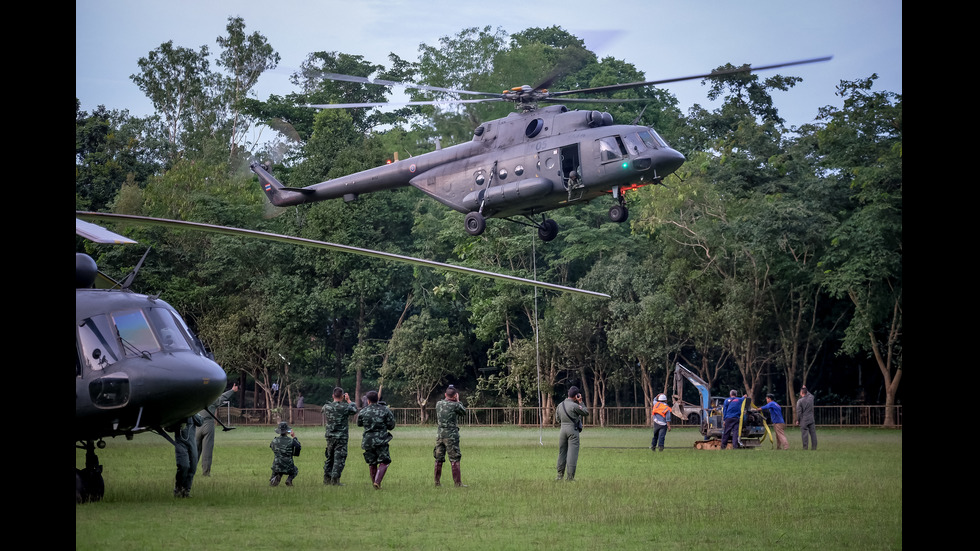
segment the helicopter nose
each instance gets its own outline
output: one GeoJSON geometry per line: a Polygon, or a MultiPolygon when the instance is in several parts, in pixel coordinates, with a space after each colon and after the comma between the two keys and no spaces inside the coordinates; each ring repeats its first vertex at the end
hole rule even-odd
{"type": "Polygon", "coordinates": [[[681,167],[686,160],[683,154],[675,150],[668,147],[659,149],[655,151],[652,157],[653,167],[656,171],[657,176],[662,178],[671,174],[681,167]]]}

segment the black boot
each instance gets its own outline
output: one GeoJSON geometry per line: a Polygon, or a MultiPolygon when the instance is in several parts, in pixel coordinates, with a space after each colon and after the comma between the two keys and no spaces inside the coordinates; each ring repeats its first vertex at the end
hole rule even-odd
{"type": "Polygon", "coordinates": [[[274,486],[272,487],[278,486],[281,480],[281,474],[273,474],[273,475],[270,479],[270,486],[274,486]]]}
{"type": "Polygon", "coordinates": [[[293,481],[296,475],[289,475],[285,483],[287,487],[288,486],[293,486],[293,481]]]}
{"type": "Polygon", "coordinates": [[[345,486],[345,484],[342,484],[340,481],[340,477],[338,476],[339,477],[334,477],[332,480],[332,484],[338,486],[345,486]]]}
{"type": "Polygon", "coordinates": [[[434,478],[435,486],[441,486],[441,476],[443,464],[444,463],[436,461],[434,468],[434,478]]]}

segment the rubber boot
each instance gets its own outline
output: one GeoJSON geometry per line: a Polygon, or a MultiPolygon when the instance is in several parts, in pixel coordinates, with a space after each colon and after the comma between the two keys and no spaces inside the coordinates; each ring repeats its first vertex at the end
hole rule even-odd
{"type": "Polygon", "coordinates": [[[323,478],[323,484],[326,485],[332,485],[333,483],[333,479],[325,471],[323,478]]]}
{"type": "Polygon", "coordinates": [[[293,481],[295,477],[295,475],[289,475],[285,483],[287,487],[288,486],[293,486],[293,481]]]}
{"type": "Polygon", "coordinates": [[[377,476],[378,466],[376,465],[370,465],[370,472],[371,480],[372,484],[376,487],[375,480],[377,476]]]}
{"type": "Polygon", "coordinates": [[[279,485],[281,478],[281,474],[273,474],[273,475],[270,479],[270,486],[274,487],[279,485]]]}
{"type": "Polygon", "coordinates": [[[342,484],[340,481],[340,477],[338,476],[339,477],[332,478],[332,484],[338,486],[345,486],[345,484],[342,484]]]}
{"type": "Polygon", "coordinates": [[[461,483],[461,471],[460,464],[458,461],[451,463],[452,474],[455,486],[458,487],[468,487],[461,483]]]}
{"type": "Polygon", "coordinates": [[[441,476],[442,472],[443,462],[436,461],[434,468],[434,478],[435,486],[441,486],[441,476]]]}
{"type": "Polygon", "coordinates": [[[382,481],[388,468],[388,464],[379,464],[377,467],[377,473],[373,483],[375,489],[380,489],[382,481]]]}

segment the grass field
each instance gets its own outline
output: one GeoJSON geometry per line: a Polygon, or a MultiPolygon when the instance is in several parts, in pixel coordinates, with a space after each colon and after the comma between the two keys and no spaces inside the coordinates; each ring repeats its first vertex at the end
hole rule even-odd
{"type": "MultiPolygon", "coordinates": [[[[819,429],[819,451],[801,451],[798,431],[788,427],[791,450],[773,451],[768,441],[755,450],[697,451],[691,445],[700,436],[695,429],[676,429],[668,434],[665,452],[648,450],[652,429],[585,429],[575,482],[554,482],[558,429],[462,427],[462,468],[464,488],[454,488],[447,464],[441,488],[432,485],[434,427],[397,427],[391,445],[392,463],[380,491],[373,489],[359,447],[361,430],[352,429],[350,454],[341,487],[322,485],[324,440],[322,429],[300,428],[296,432],[304,447],[296,462],[300,470],[294,487],[269,487],[272,429],[248,427],[218,434],[211,477],[196,477],[191,499],[173,499],[174,457],[171,445],[156,435],[141,435],[132,440],[112,439],[100,454],[107,491],[103,501],[76,506],[76,549],[114,550],[189,549],[227,550],[384,549],[518,550],[559,549],[591,550],[612,549],[902,549],[902,431],[877,429],[819,429]]],[[[76,466],[84,465],[83,454],[76,449],[76,466]]]]}

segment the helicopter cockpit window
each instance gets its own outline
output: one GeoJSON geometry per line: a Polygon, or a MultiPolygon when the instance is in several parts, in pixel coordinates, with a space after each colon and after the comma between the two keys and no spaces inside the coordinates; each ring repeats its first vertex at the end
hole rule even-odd
{"type": "Polygon", "coordinates": [[[131,310],[111,313],[127,356],[141,356],[147,353],[157,352],[161,348],[157,341],[151,328],[142,310],[131,310]]]}
{"type": "Polygon", "coordinates": [[[639,135],[644,142],[650,147],[656,149],[668,147],[665,141],[652,129],[639,132],[639,135]]]}
{"type": "Polygon", "coordinates": [[[600,161],[605,162],[616,161],[626,156],[627,152],[622,140],[617,136],[612,136],[598,140],[600,161]]]}
{"type": "Polygon", "coordinates": [[[78,327],[78,341],[83,359],[91,370],[101,370],[120,359],[121,354],[109,319],[103,315],[98,315],[83,321],[78,327]]]}
{"type": "Polygon", "coordinates": [[[188,328],[184,325],[183,320],[178,320],[170,310],[165,308],[148,308],[147,311],[153,323],[158,332],[161,345],[164,351],[185,350],[193,350],[200,354],[204,350],[198,350],[188,328]]]}
{"type": "Polygon", "coordinates": [[[641,133],[633,133],[635,134],[630,134],[623,137],[624,141],[627,145],[627,149],[635,154],[641,153],[649,148],[648,142],[641,137],[641,133]]]}

